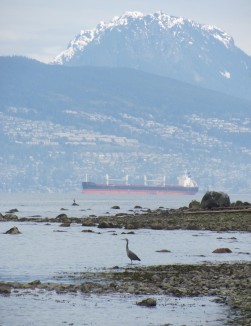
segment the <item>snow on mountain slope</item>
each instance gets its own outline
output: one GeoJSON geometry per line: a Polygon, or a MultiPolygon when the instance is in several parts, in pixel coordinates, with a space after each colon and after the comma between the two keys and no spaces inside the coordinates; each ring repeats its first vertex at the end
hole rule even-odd
{"type": "Polygon", "coordinates": [[[179,17],[170,16],[161,12],[145,15],[139,12],[127,12],[119,17],[115,17],[109,22],[100,22],[95,29],[83,30],[71,41],[67,49],[54,58],[53,64],[57,64],[77,66],[81,65],[119,67],[128,67],[166,76],[233,95],[251,99],[251,58],[236,46],[232,37],[217,27],[199,24],[193,21],[179,17]]]}

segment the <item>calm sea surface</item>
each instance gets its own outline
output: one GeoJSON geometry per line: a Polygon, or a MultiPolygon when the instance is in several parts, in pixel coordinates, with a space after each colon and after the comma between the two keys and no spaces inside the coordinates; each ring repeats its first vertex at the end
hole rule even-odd
{"type": "MultiPolygon", "coordinates": [[[[174,298],[163,296],[156,296],[158,304],[156,308],[150,309],[140,307],[134,304],[142,298],[126,294],[103,296],[76,294],[59,294],[43,291],[19,291],[0,298],[0,326],[41,325],[162,325],[168,323],[172,325],[222,325],[228,309],[212,301],[213,298],[174,298]]],[[[72,273],[79,273],[87,271],[106,271],[115,266],[126,267],[130,262],[126,255],[123,230],[102,229],[92,228],[93,233],[81,232],[87,228],[77,224],[65,229],[57,223],[52,224],[29,222],[0,222],[0,244],[1,250],[0,281],[31,281],[35,280],[59,282],[71,282],[68,277],[72,273]],[[22,233],[16,236],[4,234],[7,230],[16,225],[22,233]]],[[[182,264],[229,261],[251,261],[251,238],[248,232],[224,232],[167,230],[135,230],[135,234],[127,236],[129,240],[129,246],[141,259],[140,265],[146,266],[161,264],[182,264]],[[216,255],[211,252],[218,247],[229,247],[233,254],[216,255]],[[161,249],[169,249],[170,253],[157,253],[161,249]]],[[[120,212],[130,212],[137,205],[147,208],[155,209],[159,207],[172,208],[187,206],[194,199],[201,200],[203,195],[189,196],[98,196],[84,195],[80,193],[60,194],[11,194],[0,194],[0,210],[2,214],[13,208],[18,209],[17,216],[22,217],[30,216],[55,217],[63,211],[69,216],[82,217],[92,215],[116,214],[120,212]],[[121,206],[118,211],[111,208],[115,205],[121,206]],[[73,198],[80,206],[72,206],[73,198]]],[[[251,201],[249,196],[231,195],[230,200],[251,201]]]]}
{"type": "MultiPolygon", "coordinates": [[[[40,193],[0,193],[0,212],[3,214],[9,210],[15,208],[20,212],[16,214],[20,217],[24,217],[38,215],[44,217],[55,217],[62,212],[62,208],[66,210],[65,212],[68,216],[79,217],[94,215],[116,214],[122,212],[128,212],[138,205],[144,208],[156,209],[160,207],[169,208],[178,208],[184,206],[188,206],[193,199],[200,201],[205,193],[199,193],[193,196],[187,195],[176,196],[174,195],[167,196],[163,195],[148,195],[144,196],[140,195],[87,195],[80,192],[75,193],[40,193]],[[120,210],[115,210],[111,208],[115,205],[119,205],[120,210]],[[75,200],[80,206],[72,206],[73,200],[75,200]]],[[[241,195],[235,194],[231,194],[230,197],[231,202],[238,200],[247,201],[251,202],[251,194],[245,194],[241,195]]]]}

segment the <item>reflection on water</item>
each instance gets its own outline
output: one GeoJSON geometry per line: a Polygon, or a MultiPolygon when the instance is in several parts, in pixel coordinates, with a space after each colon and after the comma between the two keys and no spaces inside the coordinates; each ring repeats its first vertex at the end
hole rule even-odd
{"type": "Polygon", "coordinates": [[[148,296],[117,295],[107,296],[102,295],[66,294],[56,294],[55,292],[37,291],[19,291],[6,297],[2,297],[0,301],[0,308],[2,312],[1,321],[1,326],[23,326],[32,325],[36,326],[61,325],[93,325],[97,326],[102,325],[112,326],[119,325],[135,325],[139,326],[152,325],[200,325],[222,325],[227,315],[227,308],[214,302],[211,298],[202,297],[198,298],[175,298],[164,296],[154,296],[157,300],[157,306],[154,308],[149,308],[137,306],[136,302],[146,298],[148,296]]]}

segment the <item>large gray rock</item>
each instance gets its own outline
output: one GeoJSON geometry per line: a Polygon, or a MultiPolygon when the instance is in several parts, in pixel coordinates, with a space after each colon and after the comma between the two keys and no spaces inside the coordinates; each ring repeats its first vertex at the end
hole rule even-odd
{"type": "Polygon", "coordinates": [[[21,234],[21,233],[17,227],[15,226],[13,227],[4,233],[7,234],[21,234]]]}
{"type": "Polygon", "coordinates": [[[230,205],[230,200],[229,196],[225,193],[224,192],[208,191],[203,197],[201,201],[201,208],[205,209],[209,209],[217,207],[229,207],[230,205]]]}

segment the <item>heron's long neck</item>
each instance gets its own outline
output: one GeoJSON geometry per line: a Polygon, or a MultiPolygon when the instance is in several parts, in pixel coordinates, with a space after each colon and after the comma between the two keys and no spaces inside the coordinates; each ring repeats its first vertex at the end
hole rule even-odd
{"type": "Polygon", "coordinates": [[[129,249],[128,244],[128,239],[126,242],[126,250],[128,253],[129,249]]]}

